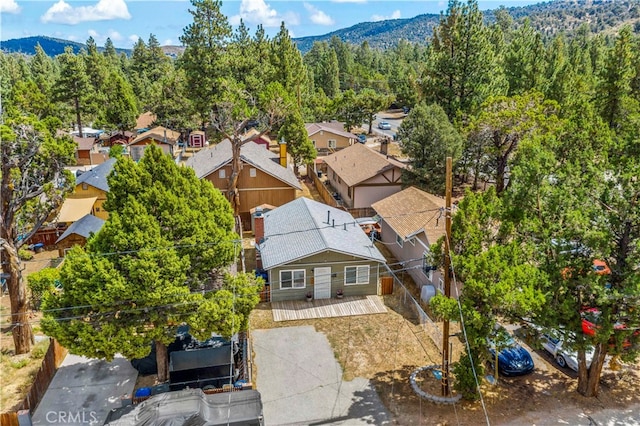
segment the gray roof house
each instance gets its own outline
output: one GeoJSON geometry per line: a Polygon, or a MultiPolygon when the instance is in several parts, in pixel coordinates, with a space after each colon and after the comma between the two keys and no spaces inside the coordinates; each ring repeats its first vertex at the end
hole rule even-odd
{"type": "Polygon", "coordinates": [[[107,181],[107,177],[112,170],[116,162],[116,158],[111,158],[88,171],[83,172],[76,180],[76,185],[86,184],[103,191],[108,192],[109,188],[107,181]]]}
{"type": "MultiPolygon", "coordinates": [[[[243,167],[239,176],[237,186],[240,193],[240,215],[245,223],[250,222],[250,210],[265,203],[277,207],[295,199],[297,191],[302,189],[291,167],[287,166],[286,153],[283,158],[264,147],[266,146],[250,141],[242,145],[240,154],[243,167]]],[[[217,145],[201,150],[185,162],[185,166],[193,168],[197,177],[211,181],[215,187],[226,193],[229,183],[229,177],[231,173],[232,153],[231,142],[225,139],[217,145]]]]}
{"type": "Polygon", "coordinates": [[[93,198],[93,206],[90,212],[95,216],[105,220],[108,218],[108,212],[102,206],[106,200],[109,189],[107,178],[113,169],[117,159],[111,158],[103,163],[81,174],[76,180],[76,185],[73,193],[69,194],[65,203],[70,202],[74,199],[88,199],[93,198]]]}
{"type": "Polygon", "coordinates": [[[309,292],[317,299],[332,298],[340,288],[346,296],[378,294],[379,276],[386,260],[349,213],[307,198],[302,197],[266,213],[256,215],[256,246],[259,258],[259,266],[267,272],[271,301],[304,299],[309,292]]]}
{"type": "Polygon", "coordinates": [[[72,223],[56,241],[55,243],[57,248],[58,248],[60,257],[64,256],[65,251],[75,245],[85,246],[87,240],[91,235],[99,232],[105,222],[104,220],[90,214],[87,214],[78,220],[72,223]]]}

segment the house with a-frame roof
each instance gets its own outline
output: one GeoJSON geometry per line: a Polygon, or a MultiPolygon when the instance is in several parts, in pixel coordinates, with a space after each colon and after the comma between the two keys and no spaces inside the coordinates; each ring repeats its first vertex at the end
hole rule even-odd
{"type": "MultiPolygon", "coordinates": [[[[243,223],[247,224],[251,222],[250,211],[257,206],[268,204],[277,207],[287,203],[295,199],[298,191],[302,189],[299,182],[291,168],[286,166],[286,152],[283,158],[273,153],[260,144],[250,141],[243,144],[240,151],[242,167],[238,179],[237,187],[240,195],[240,215],[243,223]]],[[[186,161],[185,165],[194,169],[196,176],[202,179],[207,179],[226,196],[232,169],[232,151],[231,142],[225,139],[217,145],[201,150],[186,161]]]]}
{"type": "Polygon", "coordinates": [[[103,204],[106,200],[109,189],[107,178],[115,165],[116,159],[110,158],[105,162],[95,167],[88,171],[83,172],[76,180],[76,185],[73,192],[67,196],[67,199],[77,200],[78,199],[86,199],[95,198],[90,213],[99,218],[106,220],[108,217],[108,212],[103,208],[103,204]]]}
{"type": "Polygon", "coordinates": [[[90,214],[88,214],[71,224],[55,242],[57,248],[59,252],[59,257],[64,257],[67,250],[76,245],[84,246],[86,243],[88,238],[93,234],[97,234],[103,226],[105,221],[90,214]]]}
{"type": "Polygon", "coordinates": [[[261,215],[255,217],[256,248],[259,259],[258,265],[267,273],[271,301],[292,300],[304,300],[308,292],[316,299],[327,299],[336,296],[337,289],[342,289],[345,296],[373,295],[378,294],[379,278],[384,269],[385,259],[351,215],[347,212],[307,198],[302,197],[261,215]]]}
{"type": "Polygon", "coordinates": [[[346,131],[343,123],[335,121],[330,122],[310,123],[304,124],[309,137],[319,154],[324,154],[337,151],[352,145],[358,141],[357,135],[346,131]]]}

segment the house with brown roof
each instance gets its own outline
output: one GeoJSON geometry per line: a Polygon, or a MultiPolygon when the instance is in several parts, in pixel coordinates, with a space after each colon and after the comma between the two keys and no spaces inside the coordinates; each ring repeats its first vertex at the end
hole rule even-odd
{"type": "Polygon", "coordinates": [[[344,123],[338,122],[323,122],[321,123],[308,123],[305,125],[309,138],[312,142],[318,153],[330,153],[351,146],[358,141],[358,136],[344,130],[344,123]]]}
{"type": "MultiPolygon", "coordinates": [[[[291,167],[286,165],[286,150],[283,158],[273,153],[260,144],[250,141],[243,144],[240,151],[242,166],[238,179],[237,187],[240,194],[240,215],[246,229],[251,221],[251,209],[264,204],[278,207],[295,199],[298,191],[302,189],[291,167]]],[[[232,153],[231,142],[226,139],[218,144],[201,150],[187,160],[185,165],[194,169],[197,177],[208,180],[225,195],[227,190],[232,169],[232,153]]]]}
{"type": "Polygon", "coordinates": [[[445,235],[445,202],[444,198],[425,192],[415,187],[410,187],[374,203],[372,207],[380,218],[381,230],[381,240],[403,266],[404,270],[408,272],[419,287],[426,285],[433,285],[442,292],[441,272],[431,267],[430,254],[432,245],[445,235]]]}
{"type": "Polygon", "coordinates": [[[76,157],[76,163],[79,165],[89,165],[93,164],[92,162],[91,153],[98,153],[95,137],[81,137],[72,135],[72,139],[77,145],[75,157],[76,157]]]}
{"type": "Polygon", "coordinates": [[[180,151],[178,144],[182,133],[174,131],[161,126],[157,126],[152,129],[138,135],[134,140],[129,143],[128,147],[131,157],[134,161],[138,161],[143,157],[146,146],[153,144],[157,145],[166,153],[176,158],[180,151]]]}
{"type": "Polygon", "coordinates": [[[406,167],[404,163],[376,152],[359,143],[357,143],[340,151],[325,157],[327,179],[331,187],[336,191],[344,206],[348,208],[368,208],[375,202],[398,192],[402,189],[401,174],[406,167]]]}

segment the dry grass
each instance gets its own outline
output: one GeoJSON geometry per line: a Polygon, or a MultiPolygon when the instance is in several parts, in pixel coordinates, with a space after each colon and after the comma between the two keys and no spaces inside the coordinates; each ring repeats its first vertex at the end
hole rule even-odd
{"type": "MultiPolygon", "coordinates": [[[[34,377],[41,365],[41,360],[48,347],[48,340],[35,345],[30,354],[15,355],[10,322],[10,317],[4,316],[10,314],[10,298],[7,294],[0,296],[0,313],[2,320],[0,335],[0,412],[13,410],[22,402],[30,387],[34,377]]],[[[30,274],[49,266],[51,259],[58,257],[58,251],[46,251],[35,254],[32,261],[22,261],[24,280],[30,274]]],[[[30,317],[34,334],[41,334],[38,327],[39,313],[33,313],[30,317]]]]}

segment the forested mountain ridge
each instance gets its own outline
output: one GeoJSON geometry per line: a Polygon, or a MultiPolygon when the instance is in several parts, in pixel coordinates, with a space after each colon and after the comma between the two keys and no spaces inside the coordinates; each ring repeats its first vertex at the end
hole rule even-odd
{"type": "MultiPolygon", "coordinates": [[[[81,49],[86,49],[86,44],[82,43],[45,36],[35,36],[9,40],[0,42],[0,50],[9,53],[22,53],[30,55],[34,55],[36,52],[35,48],[39,44],[48,56],[55,56],[63,53],[66,46],[72,47],[74,53],[79,53],[81,49]]],[[[117,53],[126,53],[128,56],[131,52],[131,49],[124,49],[116,48],[117,53]]],[[[102,48],[98,47],[98,51],[102,51],[102,48]]]]}
{"type": "MultiPolygon", "coordinates": [[[[583,24],[587,24],[593,33],[614,32],[625,24],[630,24],[636,33],[640,33],[640,1],[636,0],[613,1],[609,0],[557,0],[528,6],[504,8],[516,23],[522,23],[526,17],[530,20],[532,28],[546,36],[552,36],[563,31],[569,34],[575,31],[583,24]]],[[[335,36],[345,42],[358,45],[366,40],[372,48],[385,49],[397,45],[399,40],[405,40],[413,43],[426,44],[429,40],[440,19],[440,14],[422,14],[412,18],[360,23],[351,27],[335,31],[324,35],[304,37],[294,39],[299,49],[304,53],[317,41],[328,41],[335,36]]],[[[495,22],[495,13],[497,9],[484,11],[484,18],[487,23],[495,22]]]]}
{"type": "MultiPolygon", "coordinates": [[[[529,19],[533,28],[544,36],[551,36],[563,31],[569,34],[577,30],[581,25],[586,24],[593,33],[613,33],[626,24],[631,25],[635,33],[640,33],[640,0],[558,0],[521,7],[511,7],[505,9],[516,23],[522,23],[525,18],[529,19]]],[[[411,18],[359,23],[347,28],[341,29],[322,35],[297,38],[293,40],[302,52],[306,53],[316,41],[328,41],[334,36],[349,44],[358,45],[367,41],[372,48],[385,49],[396,46],[400,39],[419,44],[427,44],[432,35],[434,28],[439,24],[440,14],[422,14],[411,18]]],[[[0,49],[8,53],[12,52],[30,54],[35,54],[35,46],[39,43],[47,55],[54,56],[63,53],[65,46],[72,46],[76,54],[86,45],[81,43],[44,36],[36,36],[4,41],[0,42],[0,49]]],[[[165,53],[174,56],[182,52],[183,48],[178,46],[164,46],[165,53]]],[[[485,21],[489,23],[495,22],[495,10],[483,11],[485,21]]],[[[131,49],[115,49],[120,53],[131,54],[131,49]]]]}

